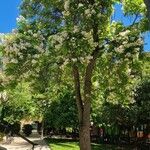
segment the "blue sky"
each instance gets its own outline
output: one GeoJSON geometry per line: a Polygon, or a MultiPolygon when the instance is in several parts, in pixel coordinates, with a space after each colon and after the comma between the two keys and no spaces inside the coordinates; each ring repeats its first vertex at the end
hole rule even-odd
{"type": "Polygon", "coordinates": [[[11,32],[12,29],[16,27],[16,17],[18,16],[19,12],[18,7],[21,1],[22,0],[0,0],[0,33],[4,33],[11,32]]]}
{"type": "MultiPolygon", "coordinates": [[[[12,31],[12,29],[16,28],[16,19],[18,15],[19,17],[19,10],[18,8],[21,1],[22,0],[0,0],[0,33],[7,33],[12,31]]],[[[122,13],[121,7],[120,5],[116,5],[116,12],[113,16],[112,19],[114,20],[121,21],[126,25],[128,25],[132,23],[134,19],[135,18],[129,17],[124,17],[122,13]]],[[[144,47],[145,51],[150,51],[150,32],[148,32],[144,34],[145,40],[145,45],[144,47]]]]}

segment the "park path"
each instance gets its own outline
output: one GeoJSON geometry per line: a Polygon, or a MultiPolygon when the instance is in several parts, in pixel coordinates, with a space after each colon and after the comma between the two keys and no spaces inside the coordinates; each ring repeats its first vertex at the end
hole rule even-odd
{"type": "MultiPolygon", "coordinates": [[[[5,150],[32,150],[32,145],[27,142],[21,138],[19,137],[14,137],[13,142],[12,140],[11,144],[7,144],[5,141],[1,143],[0,144],[0,150],[4,150],[3,149],[6,148],[5,150]]],[[[32,134],[28,139],[35,143],[39,144],[33,148],[35,149],[33,150],[50,150],[50,149],[44,140],[41,139],[39,134],[37,132],[33,132],[32,134]]]]}

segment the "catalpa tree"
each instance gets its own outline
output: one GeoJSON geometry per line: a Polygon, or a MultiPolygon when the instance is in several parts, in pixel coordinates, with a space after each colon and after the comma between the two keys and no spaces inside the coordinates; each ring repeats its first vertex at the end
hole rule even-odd
{"type": "Polygon", "coordinates": [[[91,150],[90,135],[90,121],[91,106],[93,93],[92,82],[96,83],[97,79],[95,73],[100,74],[102,81],[99,82],[100,89],[105,91],[104,97],[108,100],[112,100],[115,99],[118,85],[119,89],[117,95],[121,95],[119,99],[124,98],[122,93],[131,91],[131,88],[125,86],[135,77],[136,64],[137,64],[142,47],[143,41],[140,35],[140,30],[137,30],[141,23],[136,23],[128,27],[125,27],[120,23],[110,21],[114,9],[114,5],[117,0],[101,0],[103,1],[95,0],[67,0],[63,1],[57,0],[48,1],[42,0],[37,1],[33,0],[24,0],[21,7],[22,15],[18,20],[19,28],[9,35],[5,35],[3,41],[3,63],[6,73],[12,76],[12,78],[19,75],[22,78],[27,78],[32,76],[32,80],[36,78],[42,73],[43,64],[49,64],[45,76],[49,75],[50,76],[49,80],[53,80],[60,72],[70,73],[74,82],[74,88],[76,95],[76,102],[78,110],[79,127],[80,149],[83,150],[91,150]],[[58,74],[55,73],[56,69],[58,74]],[[48,75],[47,72],[51,72],[48,75]]]}

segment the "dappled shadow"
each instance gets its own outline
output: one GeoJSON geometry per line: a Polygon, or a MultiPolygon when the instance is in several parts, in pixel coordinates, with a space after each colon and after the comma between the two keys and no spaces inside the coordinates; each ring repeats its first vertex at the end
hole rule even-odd
{"type": "Polygon", "coordinates": [[[56,143],[63,143],[74,142],[78,142],[78,140],[72,139],[68,139],[54,138],[47,138],[46,140],[55,144],[56,143]]]}
{"type": "Polygon", "coordinates": [[[0,146],[0,150],[8,150],[4,147],[0,146]]]}
{"type": "Polygon", "coordinates": [[[39,139],[40,140],[33,140],[31,141],[37,144],[42,146],[46,145],[43,141],[39,139]]]}

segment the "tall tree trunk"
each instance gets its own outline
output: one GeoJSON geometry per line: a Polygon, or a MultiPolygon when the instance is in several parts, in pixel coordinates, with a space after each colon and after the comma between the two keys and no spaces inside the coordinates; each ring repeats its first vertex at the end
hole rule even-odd
{"type": "Polygon", "coordinates": [[[80,79],[79,70],[78,72],[78,68],[75,64],[73,67],[73,73],[75,86],[76,96],[76,102],[78,110],[79,126],[79,138],[80,150],[91,150],[90,133],[90,102],[85,101],[83,102],[81,95],[80,79]]]}
{"type": "MultiPolygon", "coordinates": [[[[80,146],[80,150],[91,150],[91,146],[90,133],[90,119],[86,120],[84,119],[82,125],[80,125],[79,134],[79,140],[80,146]]],[[[85,114],[86,116],[85,117],[90,116],[90,114],[85,114]]],[[[84,117],[84,115],[82,116],[84,117]]]]}
{"type": "MultiPolygon", "coordinates": [[[[100,48],[98,45],[93,51],[91,54],[92,58],[85,69],[84,81],[83,88],[83,95],[81,96],[80,76],[78,66],[74,64],[73,67],[73,72],[74,80],[76,95],[76,101],[78,110],[79,126],[79,138],[80,150],[91,150],[90,130],[90,119],[91,101],[92,83],[91,81],[93,73],[93,71],[95,67],[96,60],[100,53],[100,48]]],[[[96,17],[94,17],[93,20],[93,41],[95,42],[99,42],[98,29],[98,22],[96,17]]],[[[94,3],[94,1],[92,0],[88,1],[90,2],[92,6],[94,3]]]]}
{"type": "Polygon", "coordinates": [[[91,97],[92,85],[91,80],[93,72],[96,59],[99,53],[99,49],[98,47],[93,51],[92,56],[93,57],[90,61],[86,68],[84,79],[83,95],[81,96],[80,78],[78,67],[75,64],[73,67],[73,73],[75,86],[76,96],[76,101],[78,110],[79,126],[79,136],[80,150],[91,150],[90,130],[90,117],[91,101],[91,97]]]}

